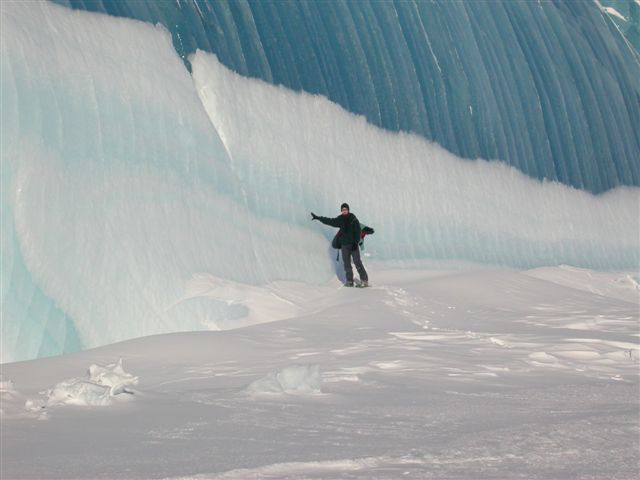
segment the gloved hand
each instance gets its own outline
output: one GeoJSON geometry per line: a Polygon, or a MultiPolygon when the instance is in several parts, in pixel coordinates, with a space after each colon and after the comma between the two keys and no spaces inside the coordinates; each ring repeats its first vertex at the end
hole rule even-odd
{"type": "Polygon", "coordinates": [[[312,211],[311,214],[312,220],[317,220],[318,218],[317,214],[316,216],[312,211]]]}
{"type": "Polygon", "coordinates": [[[351,250],[354,251],[356,251],[358,248],[358,243],[354,243],[352,246],[351,250]]]}

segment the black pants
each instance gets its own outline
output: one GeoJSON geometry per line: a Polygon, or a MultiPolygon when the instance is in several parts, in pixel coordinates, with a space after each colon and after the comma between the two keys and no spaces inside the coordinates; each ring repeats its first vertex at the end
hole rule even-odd
{"type": "Polygon", "coordinates": [[[346,277],[346,282],[353,282],[354,280],[353,271],[351,263],[352,257],[361,281],[368,281],[368,276],[361,260],[359,247],[357,245],[355,250],[352,250],[352,245],[343,245],[341,249],[346,277]]]}

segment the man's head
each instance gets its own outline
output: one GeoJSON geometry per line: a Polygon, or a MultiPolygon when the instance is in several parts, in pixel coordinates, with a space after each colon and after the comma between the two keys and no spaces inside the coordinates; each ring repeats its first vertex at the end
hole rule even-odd
{"type": "Polygon", "coordinates": [[[343,203],[341,206],[341,211],[342,215],[348,215],[350,210],[349,207],[350,206],[346,203],[343,203]]]}

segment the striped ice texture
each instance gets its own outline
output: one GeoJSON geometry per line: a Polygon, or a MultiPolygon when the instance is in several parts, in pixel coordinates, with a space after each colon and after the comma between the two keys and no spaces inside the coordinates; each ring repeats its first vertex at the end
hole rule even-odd
{"type": "MultiPolygon", "coordinates": [[[[638,236],[640,192],[633,174],[618,183],[630,183],[598,195],[563,184],[535,179],[500,161],[466,160],[420,135],[383,130],[322,96],[299,92],[231,72],[212,54],[200,51],[189,57],[190,73],[165,28],[148,23],[70,9],[50,3],[4,3],[1,10],[2,112],[1,124],[2,362],[52,355],[151,334],[227,326],[246,316],[246,306],[230,300],[187,296],[187,286],[195,274],[204,273],[221,280],[261,286],[280,279],[313,284],[327,281],[335,274],[326,239],[331,232],[309,221],[308,211],[331,216],[342,201],[349,201],[359,218],[377,229],[367,248],[373,259],[410,265],[427,259],[494,263],[522,268],[563,263],[592,268],[637,268],[640,248],[638,236]]],[[[619,80],[616,87],[636,98],[639,91],[619,80]]],[[[621,136],[629,127],[628,119],[614,125],[621,136]]],[[[604,89],[601,101],[608,101],[610,89],[604,89]]],[[[616,80],[618,69],[606,73],[616,80]]]]}
{"type": "Polygon", "coordinates": [[[216,54],[222,63],[238,73],[292,89],[323,95],[351,112],[365,116],[369,122],[389,130],[415,132],[463,158],[499,159],[535,178],[554,180],[596,193],[621,185],[640,185],[640,56],[598,1],[533,0],[529,1],[373,0],[180,0],[160,2],[152,0],[56,0],[63,4],[164,25],[172,33],[174,46],[185,61],[197,48],[216,54]]]}

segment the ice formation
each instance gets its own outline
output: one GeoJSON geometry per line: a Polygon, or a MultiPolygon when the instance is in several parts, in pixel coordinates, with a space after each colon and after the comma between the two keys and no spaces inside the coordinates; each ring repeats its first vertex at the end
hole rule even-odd
{"type": "Polygon", "coordinates": [[[618,185],[640,185],[640,69],[639,38],[640,6],[635,2],[608,0],[562,2],[501,0],[495,1],[406,0],[381,2],[376,0],[328,1],[178,0],[172,3],[149,0],[122,0],[114,3],[83,0],[55,0],[62,4],[164,25],[171,32],[175,49],[185,59],[198,49],[216,54],[223,64],[242,75],[328,97],[332,101],[386,129],[415,132],[439,144],[452,153],[469,159],[482,158],[502,160],[534,177],[552,179],[597,193],[618,185]],[[615,7],[629,17],[623,26],[618,17],[608,14],[604,6],[615,7]]]}
{"type": "Polygon", "coordinates": [[[116,363],[105,365],[92,364],[89,368],[86,376],[67,379],[60,382],[46,392],[45,406],[64,405],[89,406],[107,406],[111,404],[115,396],[124,393],[132,393],[131,387],[138,384],[138,377],[124,371],[121,358],[116,363]]]}
{"type": "Polygon", "coordinates": [[[437,259],[495,263],[519,267],[565,264],[591,268],[634,268],[639,264],[639,188],[621,187],[597,196],[559,183],[535,180],[502,163],[464,160],[417,135],[384,131],[323,97],[247,79],[227,69],[213,55],[200,51],[191,56],[192,75],[176,51],[167,29],[147,23],[74,10],[50,3],[3,3],[1,14],[2,108],[1,177],[2,303],[2,362],[46,356],[158,333],[229,326],[248,309],[223,297],[184,298],[195,275],[204,274],[235,284],[263,286],[280,279],[318,285],[335,275],[327,241],[330,233],[309,222],[308,211],[329,215],[347,200],[361,220],[377,229],[367,247],[372,259],[406,264],[437,259]]]}

